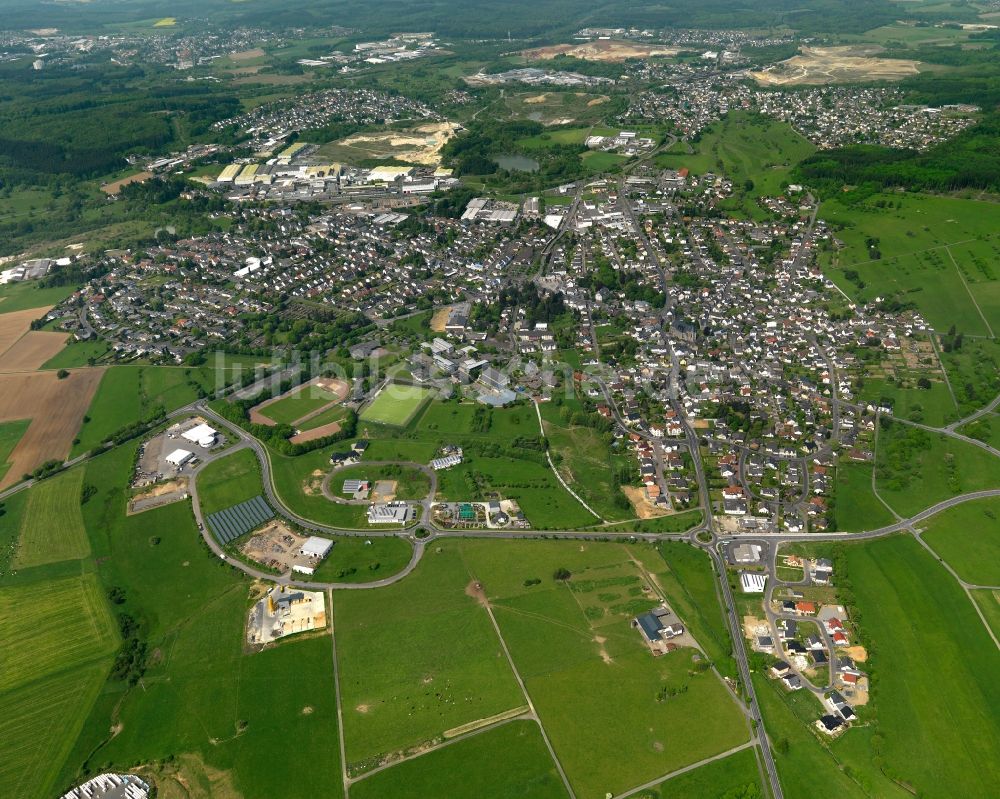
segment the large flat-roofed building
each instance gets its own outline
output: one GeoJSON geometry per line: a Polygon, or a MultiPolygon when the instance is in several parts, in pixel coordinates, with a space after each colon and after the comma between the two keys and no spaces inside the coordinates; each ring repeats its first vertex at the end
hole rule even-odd
{"type": "Polygon", "coordinates": [[[751,594],[755,593],[759,594],[764,592],[767,576],[765,573],[744,572],[740,572],[740,582],[743,593],[751,594]]]}
{"type": "Polygon", "coordinates": [[[217,431],[209,425],[202,423],[186,431],[181,434],[184,439],[205,448],[211,447],[216,443],[217,431]]]}
{"type": "Polygon", "coordinates": [[[165,459],[167,463],[175,467],[180,468],[190,461],[194,456],[192,452],[182,449],[176,449],[168,454],[165,459]]]}
{"type": "Polygon", "coordinates": [[[387,503],[372,504],[368,509],[367,517],[370,524],[397,524],[404,525],[414,517],[413,507],[409,503],[403,502],[391,502],[387,503]]]}
{"type": "Polygon", "coordinates": [[[328,555],[334,544],[335,543],[331,540],[317,536],[310,536],[302,545],[300,549],[299,554],[314,560],[322,560],[328,555]]]}

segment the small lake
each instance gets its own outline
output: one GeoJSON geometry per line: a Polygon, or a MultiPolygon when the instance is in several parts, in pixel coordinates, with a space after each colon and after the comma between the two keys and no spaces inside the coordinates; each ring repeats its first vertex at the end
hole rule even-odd
{"type": "Polygon", "coordinates": [[[531,158],[520,155],[498,155],[492,157],[502,169],[525,172],[536,172],[539,168],[539,162],[531,158]]]}

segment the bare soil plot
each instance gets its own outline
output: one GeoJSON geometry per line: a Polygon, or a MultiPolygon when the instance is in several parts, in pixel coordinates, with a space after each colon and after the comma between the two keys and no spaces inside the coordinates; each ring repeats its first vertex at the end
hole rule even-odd
{"type": "Polygon", "coordinates": [[[335,434],[340,431],[341,425],[337,422],[333,422],[315,428],[297,433],[289,439],[290,443],[295,444],[304,443],[335,434]]]}
{"type": "Polygon", "coordinates": [[[153,173],[147,171],[143,171],[102,185],[101,190],[107,194],[112,195],[117,195],[124,186],[134,183],[142,183],[154,177],[153,173]]]}
{"type": "Polygon", "coordinates": [[[643,488],[632,486],[622,486],[621,489],[629,500],[638,518],[643,519],[653,518],[668,515],[666,511],[655,506],[648,498],[643,488]]]}
{"type": "Polygon", "coordinates": [[[18,311],[12,311],[8,313],[0,313],[0,356],[16,343],[23,335],[29,331],[31,322],[44,316],[53,306],[49,305],[37,308],[18,311]]]}
{"type": "Polygon", "coordinates": [[[12,421],[25,418],[26,408],[31,414],[31,424],[9,456],[10,467],[0,483],[0,490],[19,481],[23,474],[32,471],[47,460],[66,458],[104,372],[103,368],[73,369],[67,378],[60,380],[55,371],[11,373],[0,375],[0,421],[12,421]]]}
{"type": "Polygon", "coordinates": [[[430,322],[430,328],[433,332],[444,333],[446,325],[450,316],[451,306],[447,306],[447,307],[436,310],[433,315],[430,322]]]}
{"type": "Polygon", "coordinates": [[[38,369],[50,359],[60,352],[66,346],[67,334],[58,332],[36,331],[29,331],[20,338],[0,356],[0,372],[9,372],[32,371],[38,369]]]}
{"type": "Polygon", "coordinates": [[[534,59],[550,59],[563,54],[586,60],[605,62],[620,62],[633,58],[672,57],[680,52],[681,48],[669,46],[616,40],[597,40],[576,44],[563,44],[537,48],[522,51],[522,55],[534,59]]]}
{"type": "Polygon", "coordinates": [[[886,59],[875,57],[883,48],[843,46],[838,47],[803,47],[798,55],[760,71],[750,73],[759,84],[783,86],[794,85],[812,85],[866,81],[896,81],[917,74],[921,62],[904,59],[886,59]]]}

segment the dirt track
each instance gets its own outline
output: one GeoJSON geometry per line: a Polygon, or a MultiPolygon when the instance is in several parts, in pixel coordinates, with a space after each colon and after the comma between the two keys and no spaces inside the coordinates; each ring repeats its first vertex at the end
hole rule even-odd
{"type": "Polygon", "coordinates": [[[67,379],[59,380],[55,371],[10,373],[0,376],[0,422],[31,418],[31,424],[11,453],[11,466],[0,482],[0,490],[19,481],[22,475],[36,468],[47,460],[66,458],[104,372],[103,368],[72,369],[67,379]]]}
{"type": "Polygon", "coordinates": [[[295,434],[289,439],[290,443],[295,444],[304,443],[336,433],[340,431],[341,427],[338,422],[333,422],[326,425],[321,426],[295,434]]]}

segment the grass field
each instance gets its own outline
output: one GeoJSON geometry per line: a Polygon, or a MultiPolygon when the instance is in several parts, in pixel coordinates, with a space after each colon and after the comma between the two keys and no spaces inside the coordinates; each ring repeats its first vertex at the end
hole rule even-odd
{"type": "Polygon", "coordinates": [[[343,420],[347,414],[348,410],[344,405],[336,405],[320,413],[299,425],[298,427],[303,430],[311,430],[321,426],[335,422],[339,422],[343,420]]]}
{"type": "Polygon", "coordinates": [[[852,532],[875,528],[890,524],[895,520],[892,514],[878,499],[872,491],[872,468],[871,464],[850,461],[844,458],[837,466],[835,496],[835,517],[838,530],[852,532]]]}
{"type": "Polygon", "coordinates": [[[510,799],[514,797],[529,797],[533,799],[561,799],[567,795],[535,723],[530,721],[514,721],[373,775],[351,786],[351,795],[356,799],[426,799],[430,797],[447,797],[451,799],[510,799]]]}
{"type": "Polygon", "coordinates": [[[4,667],[0,675],[0,691],[7,691],[27,683],[111,654],[117,645],[118,635],[97,580],[93,575],[53,579],[39,585],[0,588],[0,647],[4,652],[4,667]]]}
{"type": "Polygon", "coordinates": [[[606,437],[591,427],[568,424],[560,414],[560,409],[548,402],[540,406],[550,451],[564,480],[593,508],[607,521],[616,521],[631,518],[634,514],[616,479],[616,469],[629,469],[626,457],[613,455],[608,443],[609,433],[606,437]]]}
{"type": "Polygon", "coordinates": [[[735,195],[724,204],[731,210],[741,211],[757,218],[767,214],[753,202],[758,196],[774,196],[782,193],[782,184],[788,182],[791,170],[797,163],[815,151],[814,146],[785,123],[737,111],[731,113],[702,133],[700,139],[692,144],[694,153],[670,152],[657,156],[656,164],[662,168],[679,169],[686,166],[693,174],[714,173],[724,175],[733,181],[735,195]]]}
{"type": "Polygon", "coordinates": [[[476,542],[462,543],[462,556],[489,596],[502,631],[537,710],[578,797],[585,799],[622,791],[747,740],[742,715],[712,672],[698,670],[692,649],[682,649],[654,659],[629,623],[633,615],[656,604],[654,596],[644,589],[645,574],[639,563],[661,575],[667,567],[652,548],[607,544],[566,545],[553,542],[476,542]],[[556,568],[567,568],[573,575],[567,583],[552,579],[556,568]]]}
{"type": "Polygon", "coordinates": [[[334,608],[347,755],[352,774],[375,765],[382,756],[436,739],[447,730],[527,704],[513,677],[485,611],[464,591],[471,578],[456,544],[437,546],[428,551],[416,572],[401,582],[377,591],[345,591],[335,593],[334,608]]]}
{"type": "Polygon", "coordinates": [[[108,344],[104,341],[72,341],[58,353],[43,364],[44,369],[72,368],[85,366],[106,354],[109,349],[108,344]]]}
{"type": "Polygon", "coordinates": [[[338,396],[318,386],[310,385],[295,392],[260,410],[261,414],[278,424],[289,424],[336,401],[338,396]]]}
{"type": "Polygon", "coordinates": [[[743,750],[721,760],[707,764],[687,773],[672,778],[653,789],[638,794],[643,799],[706,799],[706,797],[732,797],[732,799],[756,799],[763,796],[758,768],[754,752],[750,750],[743,750]]]}
{"type": "Polygon", "coordinates": [[[1000,464],[996,458],[986,451],[957,439],[930,433],[895,421],[887,430],[883,418],[876,456],[876,483],[880,494],[900,515],[909,516],[950,497],[974,491],[1000,487],[1000,464]]]}
{"type": "Polygon", "coordinates": [[[197,476],[197,487],[200,506],[203,514],[209,514],[235,505],[262,494],[263,490],[259,463],[253,451],[249,449],[243,449],[215,460],[204,466],[197,476]]]}
{"type": "Polygon", "coordinates": [[[866,638],[872,642],[870,667],[875,679],[879,739],[875,752],[886,772],[910,785],[923,797],[991,796],[1000,782],[1000,762],[993,754],[1000,750],[1000,686],[994,676],[1000,672],[1000,655],[965,594],[950,575],[910,536],[898,536],[846,548],[846,563],[866,638]]]}
{"type": "Polygon", "coordinates": [[[11,283],[0,286],[0,313],[5,313],[24,310],[57,304],[74,292],[74,286],[62,286],[46,288],[40,288],[37,281],[25,281],[16,283],[11,283]]]}
{"type": "Polygon", "coordinates": [[[862,205],[849,207],[834,201],[824,204],[821,212],[844,245],[837,258],[838,269],[829,270],[829,276],[848,294],[865,302],[881,296],[914,303],[938,332],[946,332],[953,323],[959,332],[974,335],[1000,334],[1000,272],[993,266],[1000,240],[996,232],[1000,223],[1000,206],[987,202],[908,193],[876,195],[862,205]],[[879,257],[874,259],[867,241],[876,241],[879,257]],[[845,273],[848,268],[857,272],[858,279],[852,282],[845,273]]]}
{"type": "Polygon", "coordinates": [[[85,470],[79,467],[42,482],[29,491],[26,510],[21,521],[17,549],[13,562],[14,568],[23,568],[85,557],[91,550],[83,523],[81,508],[81,494],[85,470]]]}
{"type": "Polygon", "coordinates": [[[958,573],[961,578],[970,583],[982,585],[1000,585],[1000,498],[991,498],[961,504],[936,515],[923,525],[926,529],[922,539],[958,573]]]}
{"type": "Polygon", "coordinates": [[[0,734],[4,742],[4,757],[0,759],[0,795],[22,799],[48,799],[64,787],[56,783],[60,769],[100,691],[107,671],[107,663],[93,663],[61,674],[40,679],[11,691],[0,692],[0,734]]]}
{"type": "Polygon", "coordinates": [[[20,440],[30,424],[30,419],[0,423],[0,479],[3,478],[10,466],[8,458],[11,452],[20,440]]]}
{"type": "Polygon", "coordinates": [[[932,380],[930,389],[910,388],[901,388],[896,384],[880,378],[867,378],[859,395],[858,400],[877,404],[883,397],[892,400],[894,416],[933,426],[943,426],[959,418],[958,409],[944,380],[932,380]]]}
{"type": "Polygon", "coordinates": [[[982,612],[995,636],[1000,640],[1000,590],[992,589],[975,589],[970,592],[974,600],[982,612]]]}
{"type": "Polygon", "coordinates": [[[365,422],[371,422],[401,427],[405,426],[412,420],[426,400],[430,397],[432,392],[424,388],[394,384],[389,384],[382,389],[371,403],[365,407],[360,415],[360,419],[365,422]]]}

